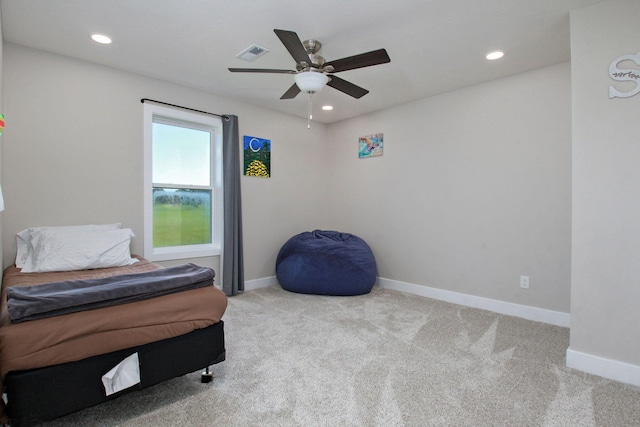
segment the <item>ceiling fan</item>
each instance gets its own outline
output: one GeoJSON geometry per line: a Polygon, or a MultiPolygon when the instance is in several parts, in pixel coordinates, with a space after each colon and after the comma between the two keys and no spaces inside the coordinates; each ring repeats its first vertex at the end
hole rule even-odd
{"type": "Polygon", "coordinates": [[[302,42],[295,32],[286,30],[273,29],[296,63],[296,70],[243,68],[229,68],[230,72],[272,73],[294,74],[295,83],[279,99],[293,99],[302,91],[312,94],[321,90],[326,85],[358,99],[370,92],[365,89],[338,77],[334,73],[391,62],[385,49],[381,49],[327,62],[318,53],[322,46],[320,42],[312,39],[302,42]]]}

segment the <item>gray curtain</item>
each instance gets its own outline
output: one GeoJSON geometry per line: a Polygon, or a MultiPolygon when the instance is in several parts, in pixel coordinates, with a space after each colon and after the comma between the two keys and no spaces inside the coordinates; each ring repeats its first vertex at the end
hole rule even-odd
{"type": "Polygon", "coordinates": [[[235,295],[244,290],[243,251],[242,226],[241,196],[240,179],[241,175],[240,162],[240,150],[238,124],[238,118],[234,115],[223,116],[223,179],[224,205],[224,235],[222,265],[222,289],[227,296],[235,295]]]}

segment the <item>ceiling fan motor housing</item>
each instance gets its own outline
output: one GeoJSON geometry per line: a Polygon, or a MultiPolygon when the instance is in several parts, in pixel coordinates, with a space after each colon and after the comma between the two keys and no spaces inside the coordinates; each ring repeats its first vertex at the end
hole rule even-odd
{"type": "Polygon", "coordinates": [[[322,45],[319,41],[312,39],[303,41],[303,45],[308,54],[309,58],[311,61],[311,66],[314,68],[321,69],[325,62],[325,58],[318,54],[322,46],[322,45]]]}

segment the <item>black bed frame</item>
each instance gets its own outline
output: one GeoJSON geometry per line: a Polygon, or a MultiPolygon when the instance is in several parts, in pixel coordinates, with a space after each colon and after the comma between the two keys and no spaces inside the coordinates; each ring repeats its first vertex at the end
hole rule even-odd
{"type": "Polygon", "coordinates": [[[207,374],[203,374],[202,382],[208,382],[208,366],[225,361],[224,325],[221,321],[213,325],[176,337],[64,364],[29,370],[9,372],[5,378],[4,386],[7,397],[7,410],[11,427],[19,427],[30,426],[84,409],[118,397],[129,392],[146,388],[166,380],[190,373],[207,367],[207,374]],[[110,369],[135,352],[138,352],[139,359],[141,382],[135,386],[107,397],[101,379],[110,369]]]}

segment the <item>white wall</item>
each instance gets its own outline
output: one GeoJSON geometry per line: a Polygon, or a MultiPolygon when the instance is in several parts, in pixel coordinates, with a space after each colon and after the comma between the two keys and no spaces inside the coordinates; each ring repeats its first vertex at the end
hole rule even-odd
{"type": "Polygon", "coordinates": [[[331,125],[329,131],[331,154],[329,161],[330,223],[334,228],[358,234],[370,244],[376,256],[380,277],[398,281],[565,313],[569,312],[570,289],[571,195],[571,125],[570,65],[566,63],[460,90],[331,125]],[[382,157],[359,159],[357,155],[358,136],[384,132],[384,153],[382,157]],[[530,276],[530,289],[524,290],[519,287],[520,275],[530,276]]]}
{"type": "MultiPolygon", "coordinates": [[[[627,98],[608,99],[608,88],[611,84],[624,91],[636,88],[634,83],[621,84],[607,77],[609,65],[617,56],[640,53],[640,2],[635,0],[599,3],[571,13],[573,109],[573,216],[571,310],[571,337],[567,360],[568,366],[627,382],[640,385],[640,252],[640,94],[627,98]]],[[[627,62],[623,68],[640,69],[640,65],[627,62]]]]}
{"type": "MultiPolygon", "coordinates": [[[[132,243],[132,251],[141,254],[143,246],[143,127],[141,98],[149,98],[216,113],[239,115],[240,134],[266,138],[272,141],[272,178],[242,177],[245,254],[245,278],[249,280],[273,276],[275,272],[275,258],[280,247],[292,234],[323,226],[326,216],[325,210],[326,186],[324,175],[326,126],[316,123],[309,131],[304,120],[240,103],[169,83],[11,44],[4,44],[4,83],[6,115],[10,124],[4,134],[3,185],[7,207],[4,213],[4,266],[12,264],[15,257],[15,233],[29,226],[119,222],[133,229],[137,236],[132,243]]],[[[216,267],[217,259],[198,260],[216,267]]]]}

